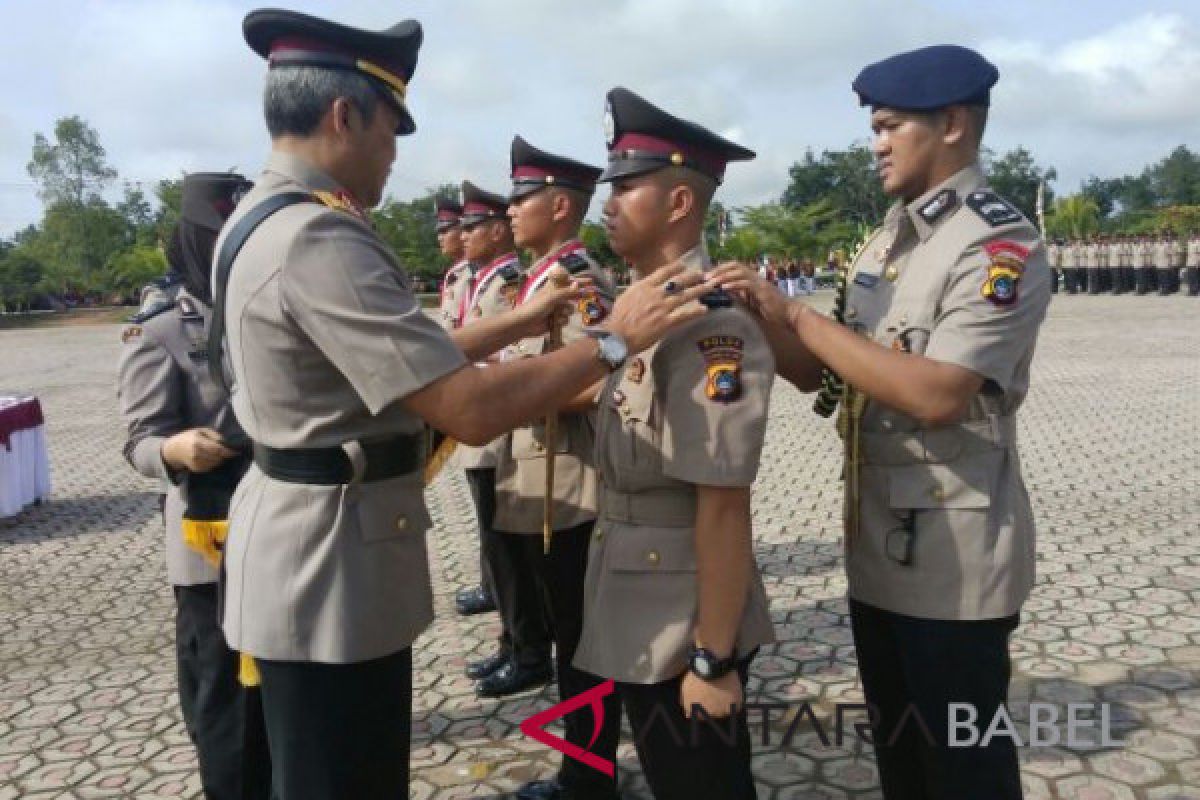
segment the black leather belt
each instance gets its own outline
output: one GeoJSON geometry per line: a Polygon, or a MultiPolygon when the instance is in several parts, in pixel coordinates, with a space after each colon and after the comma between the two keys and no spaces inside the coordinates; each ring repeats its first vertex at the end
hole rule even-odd
{"type": "MultiPolygon", "coordinates": [[[[333,485],[352,482],[354,470],[350,458],[341,447],[276,449],[255,442],[253,449],[254,463],[268,476],[283,482],[322,485],[333,485]]],[[[360,442],[367,462],[362,482],[377,482],[413,472],[422,466],[426,444],[424,433],[396,436],[382,441],[360,442]]]]}

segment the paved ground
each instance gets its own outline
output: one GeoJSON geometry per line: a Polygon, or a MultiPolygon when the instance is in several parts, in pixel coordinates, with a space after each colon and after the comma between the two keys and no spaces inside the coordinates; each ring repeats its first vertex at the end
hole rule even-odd
{"type": "MultiPolygon", "coordinates": [[[[1029,702],[1110,704],[1118,747],[1023,749],[1023,772],[1028,798],[1183,800],[1200,798],[1200,494],[1200,301],[1183,298],[1059,297],[1044,332],[1022,425],[1022,455],[1040,526],[1040,580],[1015,640],[1014,715],[1023,731],[1029,702]]],[[[0,798],[201,797],[173,691],[171,596],[165,584],[153,485],[133,473],[121,459],[113,383],[119,329],[108,327],[0,332],[0,389],[36,391],[48,414],[56,490],[51,503],[0,524],[0,798]]],[[[836,703],[860,700],[846,614],[839,550],[837,444],[829,425],[809,413],[810,400],[785,387],[777,392],[755,505],[757,555],[765,573],[781,643],[757,660],[750,695],[755,702],[810,703],[827,728],[836,703]]],[[[437,528],[431,535],[438,621],[418,643],[413,798],[499,797],[529,776],[552,772],[550,753],[518,732],[519,721],[553,701],[550,690],[502,703],[477,701],[461,671],[465,660],[488,652],[494,620],[463,621],[452,613],[452,590],[473,579],[476,560],[467,490],[458,475],[447,475],[429,493],[437,528]]],[[[755,757],[763,798],[877,798],[870,750],[852,739],[825,747],[806,723],[786,748],[780,744],[788,723],[777,721],[755,757]]],[[[647,796],[628,746],[620,767],[629,798],[647,796]]]]}

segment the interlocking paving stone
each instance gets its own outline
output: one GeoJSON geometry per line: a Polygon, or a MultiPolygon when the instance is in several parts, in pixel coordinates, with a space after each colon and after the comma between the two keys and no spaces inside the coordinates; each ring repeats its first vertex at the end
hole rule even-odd
{"type": "MultiPolygon", "coordinates": [[[[1053,302],[1034,365],[1032,388],[1021,418],[1021,454],[1039,525],[1039,581],[1013,641],[1012,717],[1026,733],[1031,704],[1108,703],[1117,746],[1053,746],[1020,750],[1023,784],[1030,800],[1194,800],[1200,797],[1200,491],[1200,301],[1182,297],[1059,297],[1053,302]]],[[[38,393],[47,413],[55,491],[49,502],[0,523],[0,800],[116,797],[201,799],[195,757],[181,722],[174,691],[172,597],[165,580],[155,487],[123,462],[114,386],[118,326],[0,332],[0,390],[38,393]]],[[[871,751],[850,728],[840,745],[832,741],[836,704],[861,702],[841,573],[839,445],[830,423],[810,414],[811,399],[781,383],[776,390],[754,505],[756,546],[780,640],[757,659],[748,696],[753,702],[789,704],[790,711],[769,717],[767,747],[754,717],[755,765],[763,800],[863,800],[880,797],[871,751]],[[824,744],[800,705],[807,703],[831,743],[824,744]]],[[[437,620],[415,647],[412,798],[502,798],[524,780],[554,773],[557,755],[519,733],[520,721],[557,700],[551,688],[498,702],[477,700],[461,671],[466,661],[490,653],[498,632],[495,614],[463,619],[453,613],[453,591],[475,581],[478,561],[472,508],[462,475],[449,470],[427,493],[435,526],[429,535],[437,620]]],[[[649,798],[628,734],[617,759],[626,798],[649,798]]]]}

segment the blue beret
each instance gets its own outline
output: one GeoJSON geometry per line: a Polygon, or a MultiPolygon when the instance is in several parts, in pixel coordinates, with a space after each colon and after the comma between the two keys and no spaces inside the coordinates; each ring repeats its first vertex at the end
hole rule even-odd
{"type": "Polygon", "coordinates": [[[853,82],[852,88],[859,95],[860,105],[914,111],[931,111],[958,104],[975,105],[988,105],[990,88],[998,81],[998,69],[972,49],[951,45],[937,45],[899,54],[865,67],[853,82]]]}

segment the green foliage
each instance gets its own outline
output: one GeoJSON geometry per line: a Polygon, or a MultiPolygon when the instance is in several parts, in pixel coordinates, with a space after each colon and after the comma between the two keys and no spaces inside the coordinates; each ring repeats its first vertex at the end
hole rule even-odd
{"type": "Polygon", "coordinates": [[[624,272],[624,265],[622,259],[611,249],[606,232],[601,224],[590,222],[583,222],[580,233],[580,239],[592,256],[602,264],[615,268],[619,272],[624,272]]]}
{"type": "Polygon", "coordinates": [[[457,187],[446,185],[435,189],[427,190],[424,196],[407,202],[402,202],[389,198],[371,214],[376,230],[392,249],[405,269],[413,274],[433,278],[439,276],[449,265],[448,259],[442,255],[438,246],[436,232],[436,199],[443,195],[457,195],[457,187]]]}
{"type": "Polygon", "coordinates": [[[35,134],[33,152],[26,169],[39,187],[39,195],[47,206],[64,205],[78,207],[99,200],[104,189],[116,176],[116,171],[107,165],[105,149],[100,145],[98,133],[77,115],[59,119],[56,123],[53,144],[41,133],[35,134]]]}
{"type": "Polygon", "coordinates": [[[997,158],[985,148],[983,159],[989,185],[998,194],[1014,205],[1031,221],[1037,224],[1036,199],[1039,185],[1046,183],[1044,200],[1047,210],[1052,206],[1053,193],[1048,184],[1058,178],[1054,167],[1043,168],[1038,165],[1029,151],[1023,147],[1019,147],[997,158]]]}
{"type": "MultiPolygon", "coordinates": [[[[748,228],[756,234],[761,247],[757,252],[765,252],[789,258],[806,258],[822,259],[825,253],[854,239],[857,227],[829,199],[811,203],[801,208],[793,208],[778,203],[742,209],[743,227],[738,229],[737,234],[748,228]]],[[[757,240],[753,237],[735,235],[737,248],[749,247],[757,240]]],[[[727,241],[726,250],[731,250],[727,241]]]]}
{"type": "Polygon", "coordinates": [[[182,193],[183,178],[176,179],[164,179],[159,181],[154,191],[159,204],[158,210],[155,216],[155,235],[157,242],[169,242],[170,232],[178,221],[181,213],[182,193]]]}
{"type": "Polygon", "coordinates": [[[157,246],[136,244],[111,256],[105,266],[107,288],[127,293],[134,291],[163,275],[167,270],[167,264],[164,254],[157,246]]]}
{"type": "Polygon", "coordinates": [[[854,143],[847,150],[837,151],[824,150],[818,159],[809,149],[803,159],[789,168],[789,184],[781,198],[781,205],[795,210],[820,202],[826,202],[850,222],[876,226],[882,221],[890,202],[883,192],[876,173],[874,154],[864,143],[854,143]]]}
{"type": "Polygon", "coordinates": [[[1097,232],[1100,226],[1100,209],[1098,203],[1091,197],[1084,194],[1080,194],[1058,199],[1046,216],[1047,235],[1068,238],[1081,238],[1097,232]]]}
{"type": "Polygon", "coordinates": [[[7,311],[15,311],[26,310],[31,302],[40,294],[39,287],[43,278],[44,268],[40,261],[23,246],[6,246],[0,258],[0,307],[7,311]]]}

